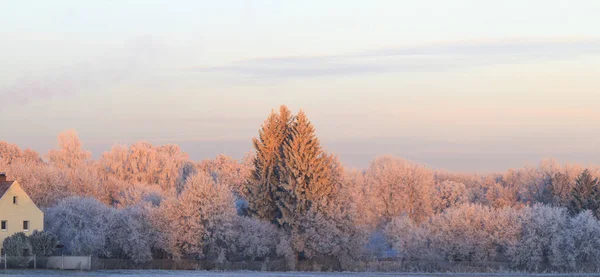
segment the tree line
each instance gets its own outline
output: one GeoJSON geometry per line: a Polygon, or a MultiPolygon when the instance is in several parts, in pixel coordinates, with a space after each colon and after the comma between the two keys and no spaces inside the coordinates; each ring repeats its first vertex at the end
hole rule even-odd
{"type": "Polygon", "coordinates": [[[155,146],[147,142],[138,142],[128,146],[116,145],[94,161],[73,130],[59,134],[57,147],[43,157],[31,149],[22,150],[18,146],[0,140],[0,170],[17,179],[31,197],[45,212],[46,231],[57,239],[66,254],[126,259],[141,263],[157,258],[208,260],[218,262],[284,260],[287,268],[294,269],[299,261],[320,261],[322,268],[353,270],[365,262],[388,259],[400,262],[424,261],[435,262],[505,262],[518,269],[537,270],[572,270],[587,265],[600,263],[600,168],[558,163],[553,160],[544,160],[538,165],[489,174],[468,174],[442,171],[392,156],[377,157],[364,169],[347,169],[332,155],[322,148],[313,126],[304,112],[293,113],[283,105],[267,117],[253,140],[254,149],[238,161],[222,154],[211,160],[194,162],[176,145],[155,146]]]}

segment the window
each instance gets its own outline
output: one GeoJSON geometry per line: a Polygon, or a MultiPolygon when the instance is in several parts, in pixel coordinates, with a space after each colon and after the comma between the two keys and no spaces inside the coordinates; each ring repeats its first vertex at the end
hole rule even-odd
{"type": "Polygon", "coordinates": [[[0,230],[3,231],[7,231],[7,222],[8,221],[4,220],[0,222],[0,230]]]}
{"type": "Polygon", "coordinates": [[[13,204],[17,204],[17,196],[13,196],[13,204]]]}
{"type": "Polygon", "coordinates": [[[23,230],[25,231],[29,231],[29,221],[23,221],[23,230]]]}

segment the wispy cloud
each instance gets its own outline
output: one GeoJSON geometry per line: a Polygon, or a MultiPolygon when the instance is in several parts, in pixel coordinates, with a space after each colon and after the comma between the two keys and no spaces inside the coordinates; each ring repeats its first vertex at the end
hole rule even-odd
{"type": "Polygon", "coordinates": [[[254,77],[277,78],[331,76],[395,72],[422,71],[442,71],[456,68],[511,63],[528,62],[532,60],[566,58],[589,54],[600,54],[600,38],[598,39],[558,39],[552,40],[528,39],[493,41],[457,42],[373,50],[341,55],[305,56],[271,57],[245,60],[221,66],[188,68],[187,71],[202,73],[229,72],[254,77]]]}
{"type": "MultiPolygon", "coordinates": [[[[29,73],[23,75],[12,83],[0,87],[0,98],[4,104],[18,104],[23,105],[38,99],[49,99],[57,97],[67,97],[87,89],[121,82],[134,77],[145,71],[162,49],[161,45],[150,36],[142,36],[126,43],[124,48],[95,59],[72,64],[68,66],[58,68],[45,72],[29,73]]],[[[0,105],[1,110],[3,105],[0,105]]]]}

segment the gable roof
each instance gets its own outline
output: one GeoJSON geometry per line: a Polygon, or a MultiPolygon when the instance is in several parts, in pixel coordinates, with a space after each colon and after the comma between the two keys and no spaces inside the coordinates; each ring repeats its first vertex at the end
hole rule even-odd
{"type": "Polygon", "coordinates": [[[7,190],[11,187],[14,182],[15,181],[6,181],[4,182],[0,182],[0,200],[3,197],[7,190]]]}

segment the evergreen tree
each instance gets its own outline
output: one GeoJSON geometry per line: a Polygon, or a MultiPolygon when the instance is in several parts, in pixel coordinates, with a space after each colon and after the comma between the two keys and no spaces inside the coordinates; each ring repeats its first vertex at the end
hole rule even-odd
{"type": "Polygon", "coordinates": [[[570,212],[575,215],[579,213],[584,210],[590,210],[596,217],[600,217],[600,190],[598,186],[598,178],[593,177],[588,169],[586,169],[577,177],[575,185],[571,193],[571,199],[569,207],[570,212]]]}
{"type": "Polygon", "coordinates": [[[560,172],[556,172],[550,180],[548,188],[552,196],[551,204],[556,204],[560,206],[568,206],[571,197],[570,193],[572,190],[572,185],[571,181],[568,175],[560,172]]]}
{"type": "Polygon", "coordinates": [[[325,154],[321,147],[313,126],[307,118],[304,112],[300,111],[296,117],[283,148],[283,153],[279,168],[282,170],[280,178],[281,184],[277,192],[277,206],[281,213],[278,219],[279,225],[288,228],[293,226],[296,217],[307,212],[312,208],[319,209],[319,207],[325,207],[330,196],[333,191],[331,176],[330,157],[325,154]]]}
{"type": "Polygon", "coordinates": [[[337,245],[337,249],[346,249],[338,244],[351,244],[349,243],[334,242],[326,236],[337,236],[347,233],[347,220],[335,209],[329,208],[334,198],[335,186],[342,177],[341,169],[335,158],[326,154],[321,147],[314,128],[302,110],[294,117],[285,106],[281,106],[279,113],[272,112],[259,131],[259,138],[253,140],[257,154],[254,160],[254,166],[248,188],[250,213],[259,218],[273,222],[290,237],[295,259],[312,257],[316,255],[337,255],[339,251],[330,249],[326,251],[321,247],[316,247],[314,243],[317,239],[315,232],[321,232],[321,238],[337,245]],[[329,226],[328,230],[323,230],[322,226],[329,226]]]}
{"type": "Polygon", "coordinates": [[[293,119],[292,114],[286,106],[281,106],[278,114],[273,110],[261,127],[258,138],[253,138],[253,143],[256,153],[253,163],[254,165],[248,185],[248,200],[249,212],[260,219],[276,222],[278,212],[274,194],[278,187],[281,173],[279,166],[279,161],[283,152],[283,144],[288,136],[290,125],[293,119]]]}

